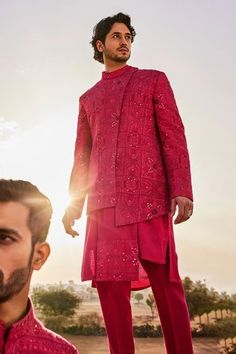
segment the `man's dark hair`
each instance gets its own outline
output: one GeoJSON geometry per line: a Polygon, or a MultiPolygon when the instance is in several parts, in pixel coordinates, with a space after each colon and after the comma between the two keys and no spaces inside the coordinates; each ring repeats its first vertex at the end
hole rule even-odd
{"type": "Polygon", "coordinates": [[[50,200],[42,193],[39,190],[36,186],[27,181],[19,180],[12,180],[0,179],[0,202],[18,202],[24,205],[29,209],[29,216],[28,225],[30,230],[32,234],[32,243],[34,244],[38,242],[44,242],[47,236],[50,224],[52,213],[52,208],[50,200]]]}
{"type": "Polygon", "coordinates": [[[96,44],[97,40],[100,40],[104,45],[106,36],[110,31],[114,23],[124,23],[127,27],[129,30],[131,34],[131,41],[132,43],[136,34],[135,30],[131,25],[131,20],[129,16],[124,14],[120,12],[120,13],[117,14],[111,17],[107,17],[103,19],[94,27],[92,41],[89,43],[93,46],[94,50],[94,59],[100,62],[100,63],[104,63],[102,53],[98,51],[96,44]]]}

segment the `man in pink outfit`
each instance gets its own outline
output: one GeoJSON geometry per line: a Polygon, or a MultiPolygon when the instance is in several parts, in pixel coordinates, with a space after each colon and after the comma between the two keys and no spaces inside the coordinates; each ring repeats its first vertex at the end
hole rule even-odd
{"type": "Polygon", "coordinates": [[[74,354],[78,353],[75,347],[63,338],[51,331],[45,328],[41,322],[37,319],[33,310],[32,304],[28,296],[29,292],[30,282],[33,270],[39,270],[47,259],[51,249],[45,240],[48,232],[52,211],[51,205],[49,199],[38,190],[37,187],[26,181],[16,180],[8,180],[0,179],[0,354],[74,354]]]}
{"type": "Polygon", "coordinates": [[[106,65],[101,80],[80,97],[80,103],[74,161],[70,181],[69,191],[72,198],[63,218],[66,232],[74,237],[79,234],[72,228],[76,219],[80,218],[86,196],[88,194],[86,236],[82,266],[82,280],[92,280],[92,285],[97,288],[104,317],[111,354],[133,354],[135,349],[132,328],[132,318],[130,302],[130,293],[132,289],[140,289],[151,286],[154,294],[160,317],[167,354],[193,354],[189,314],[182,284],[178,269],[178,258],[176,253],[173,229],[173,217],[178,206],[178,214],[174,222],[176,224],[186,221],[193,213],[193,200],[189,157],[183,125],[170,84],[165,73],[157,70],[143,70],[127,65],[136,32],[131,25],[129,16],[120,13],[102,20],[96,25],[91,43],[94,49],[94,59],[106,65]]]}

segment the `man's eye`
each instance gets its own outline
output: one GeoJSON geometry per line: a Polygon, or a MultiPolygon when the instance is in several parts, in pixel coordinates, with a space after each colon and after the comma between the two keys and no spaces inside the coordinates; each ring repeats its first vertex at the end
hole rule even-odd
{"type": "Polygon", "coordinates": [[[8,235],[6,234],[0,234],[0,243],[5,243],[3,242],[7,243],[6,242],[10,243],[10,242],[14,241],[14,239],[8,235]]]}

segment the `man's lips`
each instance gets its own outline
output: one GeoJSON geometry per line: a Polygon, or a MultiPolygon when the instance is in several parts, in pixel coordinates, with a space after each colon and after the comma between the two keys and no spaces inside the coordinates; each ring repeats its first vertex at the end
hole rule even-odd
{"type": "Polygon", "coordinates": [[[128,52],[130,51],[126,48],[119,48],[118,51],[123,51],[128,52]]]}

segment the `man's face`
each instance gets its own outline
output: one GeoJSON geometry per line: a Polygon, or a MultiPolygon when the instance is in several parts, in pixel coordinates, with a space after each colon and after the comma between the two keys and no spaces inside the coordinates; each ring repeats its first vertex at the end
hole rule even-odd
{"type": "Polygon", "coordinates": [[[116,62],[124,63],[130,58],[131,52],[131,41],[132,37],[130,32],[126,25],[122,23],[114,23],[110,31],[107,35],[105,39],[104,45],[100,40],[98,46],[98,50],[102,51],[104,55],[104,61],[106,64],[106,60],[116,62]]]}
{"type": "Polygon", "coordinates": [[[32,258],[33,254],[32,249],[32,239],[31,232],[28,226],[29,211],[27,207],[17,202],[0,202],[0,303],[4,302],[10,299],[13,295],[17,294],[29,283],[32,270],[32,258]]]}

